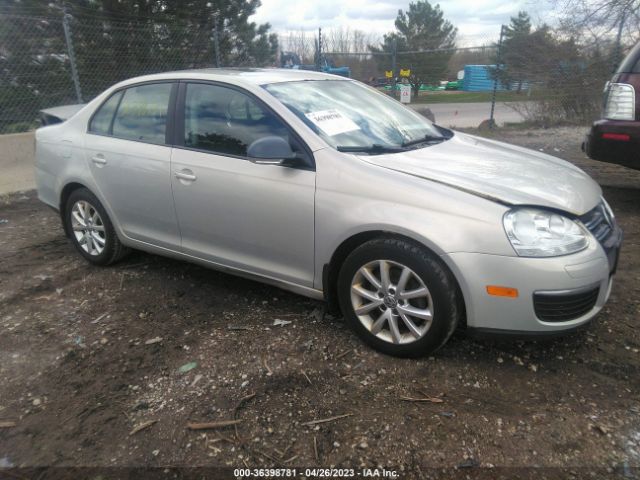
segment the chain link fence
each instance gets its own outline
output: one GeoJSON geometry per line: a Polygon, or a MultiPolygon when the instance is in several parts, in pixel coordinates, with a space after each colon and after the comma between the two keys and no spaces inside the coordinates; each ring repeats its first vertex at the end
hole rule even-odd
{"type": "MultiPolygon", "coordinates": [[[[400,83],[410,84],[412,91],[411,103],[464,103],[469,102],[504,103],[526,120],[540,125],[575,124],[587,124],[598,118],[601,113],[604,86],[617,66],[613,64],[611,56],[599,49],[559,48],[555,51],[544,50],[542,46],[531,45],[526,52],[510,56],[508,63],[500,58],[500,48],[496,43],[482,46],[443,50],[366,54],[327,51],[324,55],[333,67],[348,66],[353,77],[380,88],[397,97],[400,83]]],[[[486,120],[492,116],[492,106],[488,106],[486,120]]]]}
{"type": "MultiPolygon", "coordinates": [[[[268,61],[257,59],[269,57],[252,50],[261,46],[244,47],[224,27],[224,22],[207,15],[187,21],[163,21],[156,19],[109,17],[97,14],[77,16],[61,9],[55,15],[39,16],[0,14],[0,134],[25,131],[35,127],[38,111],[47,107],[86,102],[118,81],[135,76],[157,72],[217,66],[234,67],[282,66],[273,57],[268,61]]],[[[550,45],[543,42],[527,45],[519,51],[501,52],[499,44],[486,41],[483,45],[445,50],[374,52],[368,47],[377,39],[356,36],[351,39],[290,36],[280,38],[280,49],[297,51],[301,62],[326,71],[338,67],[348,67],[351,77],[366,82],[397,97],[398,83],[409,83],[413,90],[413,103],[491,102],[495,100],[505,102],[529,120],[551,123],[558,122],[586,123],[599,116],[603,87],[612,72],[612,57],[606,49],[580,47],[569,42],[550,45]]],[[[487,119],[494,109],[487,108],[487,119]]]]}
{"type": "Polygon", "coordinates": [[[93,16],[75,17],[61,10],[57,16],[33,16],[0,14],[0,134],[24,131],[34,127],[39,110],[54,106],[87,102],[118,81],[136,76],[166,71],[221,66],[264,66],[250,49],[240,49],[232,36],[217,26],[214,18],[201,18],[194,22],[165,22],[154,20],[127,20],[93,16]]]}
{"type": "Polygon", "coordinates": [[[427,90],[434,91],[439,86],[444,86],[445,82],[458,81],[458,73],[463,72],[466,65],[489,65],[495,61],[497,47],[493,45],[482,45],[484,46],[424,51],[398,51],[393,53],[381,52],[352,52],[334,51],[329,48],[322,52],[329,65],[338,68],[342,66],[348,67],[352,77],[367,83],[383,84],[402,83],[405,77],[401,74],[408,71],[407,82],[416,84],[419,80],[423,91],[427,90]]]}
{"type": "Polygon", "coordinates": [[[8,133],[26,130],[32,126],[38,110],[48,106],[78,102],[75,98],[68,53],[65,43],[62,18],[55,19],[8,15],[0,15],[0,133],[8,133]]]}

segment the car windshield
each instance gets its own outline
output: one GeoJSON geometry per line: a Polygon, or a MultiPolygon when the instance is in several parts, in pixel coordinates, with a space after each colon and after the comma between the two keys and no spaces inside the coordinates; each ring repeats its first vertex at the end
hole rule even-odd
{"type": "Polygon", "coordinates": [[[329,144],[342,151],[367,151],[371,153],[378,153],[399,151],[410,145],[414,148],[436,141],[442,141],[450,137],[421,115],[374,89],[358,82],[343,80],[313,80],[268,84],[263,87],[277,98],[329,144]]]}

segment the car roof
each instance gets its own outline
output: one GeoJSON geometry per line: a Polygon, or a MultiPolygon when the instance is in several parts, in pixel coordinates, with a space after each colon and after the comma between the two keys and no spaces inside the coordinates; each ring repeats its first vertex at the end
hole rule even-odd
{"type": "Polygon", "coordinates": [[[628,54],[623,60],[616,71],[616,73],[638,73],[638,69],[640,68],[640,41],[630,51],[628,54]]]}
{"type": "Polygon", "coordinates": [[[318,80],[348,80],[347,78],[335,75],[306,70],[274,68],[207,68],[175,71],[161,73],[132,78],[120,83],[122,85],[137,83],[142,81],[188,79],[221,81],[241,85],[261,85],[284,82],[318,80]]]}

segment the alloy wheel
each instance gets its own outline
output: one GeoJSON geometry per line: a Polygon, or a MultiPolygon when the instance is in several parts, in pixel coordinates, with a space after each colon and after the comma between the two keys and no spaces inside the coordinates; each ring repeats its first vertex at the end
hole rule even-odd
{"type": "Polygon", "coordinates": [[[93,205],[84,200],[79,200],[73,206],[71,212],[71,225],[75,239],[84,251],[93,256],[97,256],[101,254],[105,248],[106,242],[105,228],[101,216],[93,205]]]}
{"type": "Polygon", "coordinates": [[[386,260],[376,260],[361,267],[355,274],[351,283],[351,301],[356,316],[367,330],[381,340],[395,344],[412,343],[424,337],[433,322],[433,299],[426,285],[418,275],[408,267],[397,262],[386,260]]]}

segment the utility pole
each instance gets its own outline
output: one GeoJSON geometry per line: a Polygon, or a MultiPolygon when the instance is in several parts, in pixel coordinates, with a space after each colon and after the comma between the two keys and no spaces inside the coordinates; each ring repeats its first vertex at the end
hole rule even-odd
{"type": "Polygon", "coordinates": [[[69,22],[70,15],[67,12],[65,4],[63,2],[63,27],[68,54],[70,62],[72,81],[74,85],[77,101],[79,103],[84,103],[83,101],[77,68],[76,59],[72,41],[71,30],[69,22]]]}
{"type": "Polygon", "coordinates": [[[321,71],[322,63],[322,32],[320,27],[318,30],[318,36],[316,60],[316,67],[317,71],[321,71]]]}
{"type": "Polygon", "coordinates": [[[496,71],[494,77],[494,83],[492,96],[490,116],[489,123],[489,128],[493,129],[495,124],[494,117],[497,90],[498,86],[498,74],[502,64],[501,57],[501,53],[504,34],[506,29],[505,25],[501,25],[500,35],[498,44],[497,48],[496,63],[496,71]]]}
{"type": "Polygon", "coordinates": [[[397,58],[397,38],[394,37],[392,43],[392,51],[391,55],[392,55],[391,61],[392,65],[392,92],[394,99],[396,96],[396,72],[397,64],[396,66],[397,58]]]}
{"type": "Polygon", "coordinates": [[[217,13],[214,13],[213,18],[213,30],[214,56],[215,64],[217,68],[221,68],[221,62],[219,42],[217,20],[218,16],[217,13]]]}

